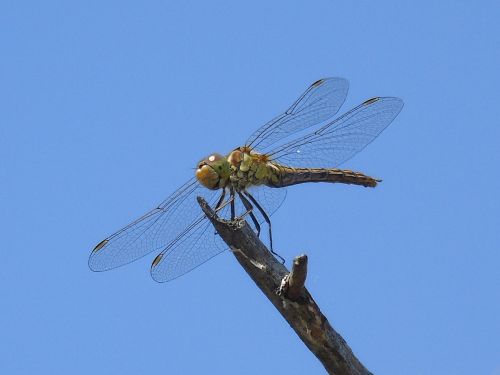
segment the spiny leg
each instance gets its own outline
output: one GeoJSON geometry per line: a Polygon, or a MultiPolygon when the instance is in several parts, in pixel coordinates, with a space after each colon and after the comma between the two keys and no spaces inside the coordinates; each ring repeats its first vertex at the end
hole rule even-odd
{"type": "Polygon", "coordinates": [[[258,221],[253,212],[253,207],[252,205],[244,195],[240,192],[238,192],[238,194],[241,200],[252,220],[253,224],[254,224],[257,231],[257,236],[260,236],[260,225],[258,221]]]}
{"type": "MultiPolygon", "coordinates": [[[[222,201],[222,197],[221,196],[221,200],[218,202],[222,202],[221,203],[217,208],[217,205],[215,211],[218,212],[222,210],[225,207],[234,201],[235,197],[234,196],[230,196],[226,201],[222,201]]],[[[225,196],[225,193],[224,194],[225,196]]]]}
{"type": "MultiPolygon", "coordinates": [[[[226,193],[226,191],[223,187],[223,190],[221,196],[218,201],[214,209],[216,213],[219,211],[229,203],[229,199],[226,203],[224,200],[226,193]],[[224,201],[224,204],[223,203],[224,201]]],[[[217,231],[214,231],[214,235],[218,235],[217,231]]]]}
{"type": "Polygon", "coordinates": [[[257,208],[260,212],[268,225],[269,232],[270,248],[271,253],[278,257],[284,265],[285,259],[278,254],[274,252],[273,247],[271,222],[269,217],[265,211],[262,207],[258,202],[249,192],[245,191],[244,193],[257,208]]]}
{"type": "Polygon", "coordinates": [[[235,220],[235,215],[236,217],[235,210],[235,192],[233,187],[231,185],[230,190],[231,208],[231,220],[235,220]]]}
{"type": "Polygon", "coordinates": [[[215,211],[217,212],[218,211],[222,208],[221,206],[226,194],[226,190],[223,187],[221,196],[217,203],[215,207],[215,211]]]}

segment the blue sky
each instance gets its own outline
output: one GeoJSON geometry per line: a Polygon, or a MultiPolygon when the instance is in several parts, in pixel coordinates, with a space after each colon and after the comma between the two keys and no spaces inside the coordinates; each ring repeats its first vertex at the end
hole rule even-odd
{"type": "Polygon", "coordinates": [[[367,149],[343,166],[384,179],[377,189],[318,184],[290,187],[286,203],[273,217],[275,246],[288,260],[305,251],[310,257],[308,287],[334,327],[341,333],[365,365],[376,374],[500,374],[500,318],[499,153],[500,7],[496,1],[391,2],[387,1],[241,2],[5,1],[0,5],[0,189],[2,238],[0,372],[5,374],[62,373],[81,374],[194,373],[249,374],[260,373],[323,374],[322,367],[227,252],[173,283],[157,284],[148,276],[152,256],[108,273],[92,273],[86,265],[90,250],[100,240],[160,202],[189,177],[198,159],[214,151],[226,152],[241,144],[256,128],[285,109],[312,82],[327,75],[349,78],[351,92],[341,112],[372,96],[399,96],[406,106],[393,124],[367,149]]]}

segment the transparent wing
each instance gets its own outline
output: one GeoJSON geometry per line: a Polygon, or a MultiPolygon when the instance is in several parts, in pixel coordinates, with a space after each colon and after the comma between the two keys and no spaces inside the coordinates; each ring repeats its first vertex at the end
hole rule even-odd
{"type": "Polygon", "coordinates": [[[89,267],[94,271],[103,271],[118,267],[138,259],[151,252],[162,249],[169,243],[202,213],[195,196],[203,196],[208,202],[213,201],[219,192],[209,190],[203,187],[193,178],[183,185],[157,207],[99,243],[92,252],[89,259],[89,267]]]}
{"type": "MultiPolygon", "coordinates": [[[[183,231],[160,252],[154,260],[151,267],[151,275],[154,280],[158,282],[163,282],[170,281],[183,275],[196,268],[218,254],[224,251],[227,247],[216,233],[210,222],[200,210],[200,215],[193,220],[183,231]]],[[[217,204],[213,201],[207,202],[213,207],[217,204]]]]}
{"type": "MultiPolygon", "coordinates": [[[[151,267],[151,275],[154,280],[158,282],[166,282],[177,278],[189,272],[212,258],[227,249],[227,245],[223,241],[217,234],[208,219],[201,213],[193,220],[178,237],[168,244],[154,260],[151,267]]],[[[251,191],[262,206],[265,206],[266,211],[271,214],[277,210],[285,198],[286,194],[286,189],[263,189],[258,188],[251,191]]],[[[235,213],[238,218],[246,212],[246,209],[237,195],[235,201],[235,213]]],[[[218,213],[221,218],[229,220],[231,216],[230,204],[226,204],[218,213]]],[[[260,215],[257,210],[254,210],[258,221],[262,223],[264,219],[260,215]]],[[[208,202],[211,206],[215,208],[217,199],[213,199],[208,202]]],[[[252,220],[246,217],[248,223],[253,226],[252,220]]],[[[262,236],[268,231],[263,231],[262,236]]],[[[228,198],[230,194],[225,194],[228,198]]]]}
{"type": "MultiPolygon", "coordinates": [[[[284,201],[287,193],[286,188],[275,189],[264,186],[251,186],[247,191],[254,197],[269,216],[271,216],[281,205],[284,201]]],[[[241,216],[247,211],[240,199],[235,199],[236,216],[241,216]]],[[[230,205],[227,205],[217,213],[222,218],[229,220],[230,218],[230,205]]],[[[264,221],[264,219],[255,206],[253,212],[261,225],[264,221]]],[[[252,221],[247,217],[246,218],[248,223],[252,226],[252,221]]]]}
{"type": "Polygon", "coordinates": [[[264,209],[269,216],[273,215],[280,207],[283,203],[286,198],[287,192],[286,188],[270,188],[266,186],[256,186],[248,188],[248,192],[255,198],[264,209]]]}
{"type": "MultiPolygon", "coordinates": [[[[157,207],[143,216],[99,243],[92,252],[89,259],[89,267],[95,271],[104,271],[124,265],[140,258],[154,251],[161,252],[154,260],[151,270],[152,277],[159,282],[170,281],[192,270],[228,248],[215,232],[213,227],[203,214],[197,202],[196,197],[201,195],[214,209],[220,197],[221,190],[214,191],[204,188],[193,178],[181,187],[157,207]]],[[[254,188],[252,192],[270,215],[282,204],[286,194],[286,189],[272,189],[254,188]]],[[[241,216],[247,211],[237,196],[235,202],[235,216],[241,216]]],[[[230,204],[226,204],[218,213],[220,217],[227,219],[231,218],[230,204]]],[[[262,218],[256,210],[256,215],[259,221],[263,222],[262,218]]],[[[226,201],[230,193],[226,192],[226,201]]]]}
{"type": "Polygon", "coordinates": [[[342,78],[324,78],[313,83],[293,104],[287,111],[272,120],[261,127],[247,140],[246,145],[261,152],[265,152],[270,146],[278,142],[292,134],[318,124],[336,114],[344,102],[348,92],[348,81],[342,78]]]}
{"type": "Polygon", "coordinates": [[[268,153],[272,160],[296,167],[320,167],[331,168],[335,167],[351,158],[375,139],[394,119],[402,109],[403,103],[402,99],[391,97],[376,97],[368,100],[322,127],[315,132],[288,143],[268,153]]]}
{"type": "Polygon", "coordinates": [[[158,282],[163,282],[170,281],[181,276],[199,266],[226,249],[227,247],[216,233],[213,227],[206,217],[200,215],[190,226],[165,248],[162,251],[154,260],[151,267],[151,275],[154,280],[158,282]]]}

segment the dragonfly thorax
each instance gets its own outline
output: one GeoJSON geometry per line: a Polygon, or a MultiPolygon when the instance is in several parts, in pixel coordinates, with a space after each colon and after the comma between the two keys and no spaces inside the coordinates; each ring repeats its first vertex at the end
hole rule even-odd
{"type": "Polygon", "coordinates": [[[267,155],[258,153],[253,151],[247,147],[240,147],[231,152],[227,157],[231,170],[231,174],[229,180],[230,184],[238,191],[242,191],[253,185],[261,185],[266,184],[271,175],[272,166],[267,155]]]}
{"type": "Polygon", "coordinates": [[[237,191],[243,191],[251,185],[261,185],[266,184],[273,175],[272,170],[273,165],[268,161],[268,157],[264,154],[257,153],[245,147],[241,147],[234,150],[225,157],[219,154],[212,154],[198,163],[196,174],[198,181],[205,187],[212,190],[222,189],[231,186],[237,191]]]}

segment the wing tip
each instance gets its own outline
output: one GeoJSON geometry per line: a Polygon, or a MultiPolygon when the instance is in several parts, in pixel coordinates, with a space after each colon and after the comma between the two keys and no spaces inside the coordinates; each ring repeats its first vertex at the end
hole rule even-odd
{"type": "Polygon", "coordinates": [[[336,81],[337,84],[342,83],[346,86],[348,87],[349,86],[349,82],[346,78],[340,77],[325,77],[320,79],[319,79],[311,84],[310,87],[318,87],[325,83],[325,82],[332,81],[336,81]]]}
{"type": "Polygon", "coordinates": [[[374,97],[364,101],[361,105],[362,106],[369,106],[380,101],[384,103],[390,103],[395,104],[397,105],[396,116],[402,110],[404,106],[404,102],[401,98],[397,97],[374,97]]]}
{"type": "Polygon", "coordinates": [[[159,264],[164,256],[164,255],[165,254],[161,253],[157,255],[152,262],[150,270],[150,274],[153,280],[159,283],[162,283],[167,281],[158,277],[159,276],[157,272],[155,272],[157,269],[158,264],[159,264]]]}
{"type": "Polygon", "coordinates": [[[88,265],[91,271],[96,272],[101,272],[106,270],[106,268],[99,268],[95,261],[95,255],[107,245],[109,241],[109,239],[104,239],[95,246],[92,251],[89,257],[88,261],[88,265]]]}
{"type": "Polygon", "coordinates": [[[92,253],[88,260],[88,266],[91,271],[96,272],[100,272],[105,271],[105,269],[99,268],[95,262],[94,261],[93,253],[92,253]]]}

